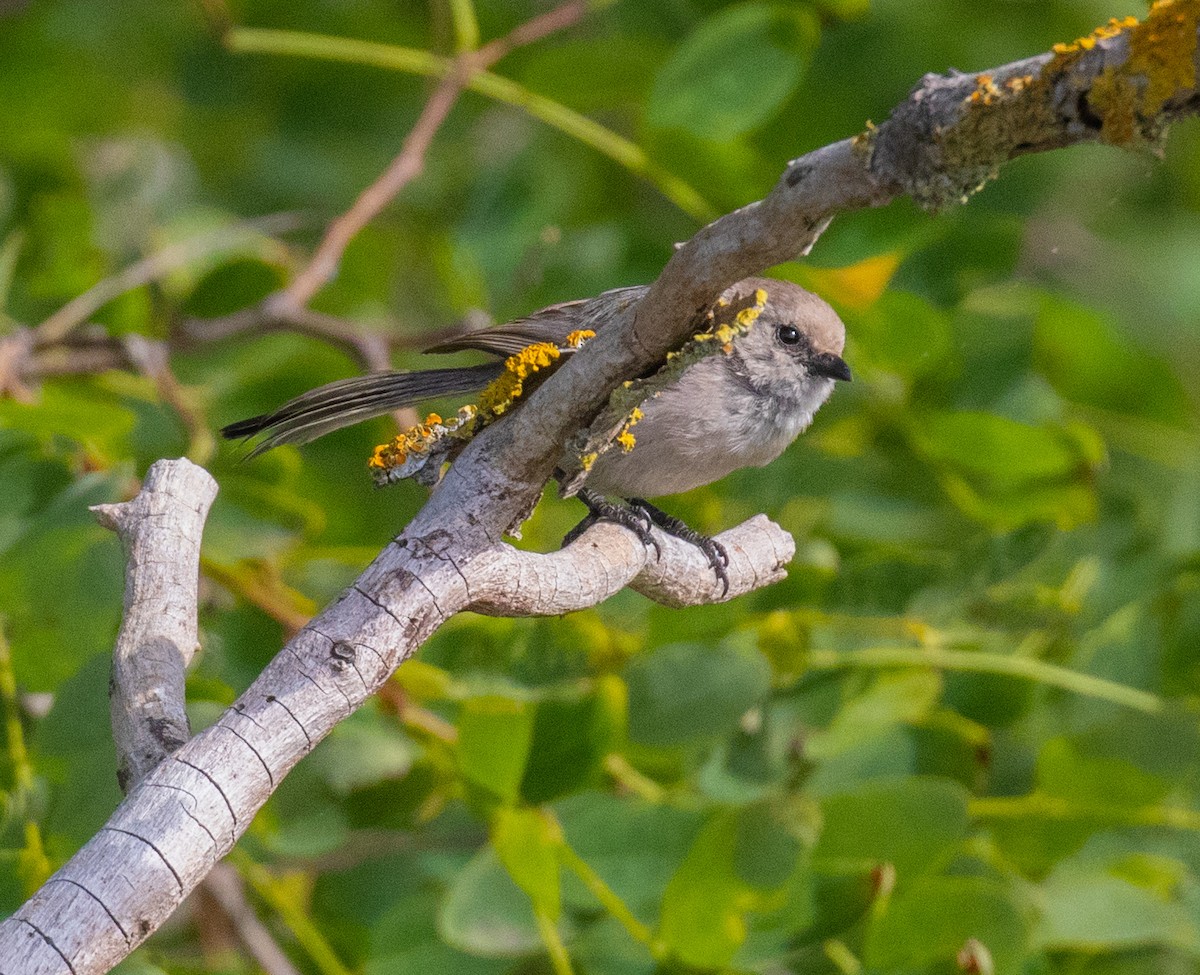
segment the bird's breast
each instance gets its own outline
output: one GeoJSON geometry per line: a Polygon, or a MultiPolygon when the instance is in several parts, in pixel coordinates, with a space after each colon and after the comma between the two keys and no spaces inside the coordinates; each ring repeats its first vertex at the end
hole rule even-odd
{"type": "MultiPolygon", "coordinates": [[[[636,443],[628,453],[615,446],[599,458],[586,480],[589,487],[602,493],[624,497],[654,497],[685,492],[721,479],[739,468],[765,465],[776,459],[809,424],[815,412],[833,389],[831,379],[812,382],[798,395],[766,395],[724,381],[712,383],[693,382],[670,388],[642,405],[644,417],[632,430],[636,443]]],[[[684,379],[696,379],[694,368],[684,379]]]]}

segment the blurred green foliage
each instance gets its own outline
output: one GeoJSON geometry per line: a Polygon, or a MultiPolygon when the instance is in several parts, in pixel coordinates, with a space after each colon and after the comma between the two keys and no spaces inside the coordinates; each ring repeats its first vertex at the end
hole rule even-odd
{"type": "MultiPolygon", "coordinates": [[[[929,216],[906,202],[836,220],[808,262],[775,269],[826,294],[845,315],[855,376],[781,461],[670,502],[672,510],[711,532],[765,510],[798,538],[788,581],[725,606],[670,612],[625,592],[593,611],[553,620],[452,619],[379,699],[341,725],[280,787],[233,858],[268,926],[302,972],[646,973],[655,971],[1117,973],[1192,971],[1200,960],[1200,811],[1196,698],[1200,688],[1200,127],[1184,124],[1159,158],[1092,147],[1018,161],[964,209],[929,216]]],[[[0,910],[9,911],[102,824],[118,799],[107,729],[106,673],[121,606],[122,556],[85,506],[128,497],[150,461],[193,451],[222,484],[204,540],[203,653],[188,685],[194,725],[208,724],[255,676],[291,627],[338,592],[423,502],[415,484],[376,492],[363,468],[384,421],[244,463],[236,445],[211,453],[204,433],[358,367],[345,351],[314,338],[271,331],[205,342],[206,321],[251,306],[294,276],[327,224],[388,164],[432,89],[429,78],[353,62],[344,39],[371,41],[418,64],[504,33],[548,7],[532,0],[457,2],[238,3],[238,25],[308,33],[308,56],[230,51],[211,34],[198,3],[0,3],[0,338],[16,338],[89,288],[178,243],[191,252],[100,306],[81,333],[170,339],[180,398],[134,370],[45,378],[29,401],[0,400],[0,691],[7,720],[0,756],[0,910]],[[273,212],[301,214],[295,233],[218,231],[273,212]]],[[[978,70],[1041,51],[1137,9],[1137,1],[624,1],[593,9],[578,26],[513,53],[463,99],[433,142],[424,174],[355,240],[314,307],[395,342],[406,367],[423,341],[480,309],[496,319],[649,279],[702,218],[763,196],[788,159],[881,120],[925,71],[978,70]]],[[[127,972],[252,972],[245,956],[213,947],[208,912],[187,909],[121,969],[127,972]]],[[[527,529],[527,544],[549,549],[581,514],[576,504],[547,499],[527,529]]]]}

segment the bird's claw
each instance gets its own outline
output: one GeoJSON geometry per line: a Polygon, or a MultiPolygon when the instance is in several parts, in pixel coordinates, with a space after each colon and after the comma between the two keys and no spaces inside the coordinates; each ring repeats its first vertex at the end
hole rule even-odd
{"type": "Polygon", "coordinates": [[[656,560],[661,560],[661,548],[653,533],[653,519],[646,511],[637,506],[627,506],[614,503],[596,494],[580,491],[579,496],[589,508],[589,514],[564,537],[563,542],[564,547],[579,538],[586,530],[599,521],[607,521],[628,529],[634,533],[642,544],[654,550],[656,560]]]}
{"type": "Polygon", "coordinates": [[[615,503],[592,491],[584,489],[578,492],[578,497],[588,506],[589,514],[563,538],[564,547],[576,540],[598,521],[609,521],[631,530],[645,546],[654,550],[656,560],[661,560],[661,548],[653,533],[654,526],[698,548],[705,556],[711,569],[722,588],[721,599],[729,594],[730,582],[727,570],[730,564],[730,555],[722,543],[691,528],[683,521],[665,512],[641,498],[630,498],[627,505],[615,503]]]}
{"type": "Polygon", "coordinates": [[[695,546],[705,555],[714,574],[722,587],[722,598],[729,594],[729,577],[727,571],[730,561],[728,551],[722,543],[693,529],[680,519],[668,514],[642,498],[631,498],[629,502],[632,508],[639,511],[651,522],[669,534],[695,546]]]}

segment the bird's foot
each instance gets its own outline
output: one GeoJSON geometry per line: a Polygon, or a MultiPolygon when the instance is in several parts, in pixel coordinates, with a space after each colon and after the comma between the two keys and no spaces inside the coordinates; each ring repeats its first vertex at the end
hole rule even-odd
{"type": "Polygon", "coordinates": [[[615,503],[588,489],[581,489],[576,496],[589,508],[589,514],[565,536],[562,543],[564,547],[577,539],[589,528],[597,522],[604,521],[615,523],[632,531],[644,545],[654,549],[656,559],[661,558],[661,548],[652,533],[652,520],[648,513],[636,506],[627,506],[615,503]]]}
{"type": "Polygon", "coordinates": [[[631,509],[641,512],[647,519],[667,533],[695,546],[707,557],[710,566],[722,587],[722,596],[727,595],[729,590],[729,579],[727,571],[730,561],[728,551],[720,542],[693,529],[680,519],[665,512],[641,498],[630,498],[629,502],[631,509]]]}

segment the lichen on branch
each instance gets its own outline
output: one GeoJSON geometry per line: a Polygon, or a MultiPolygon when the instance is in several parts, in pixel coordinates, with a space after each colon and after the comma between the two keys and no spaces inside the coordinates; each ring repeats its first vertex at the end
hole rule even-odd
{"type": "Polygon", "coordinates": [[[1074,41],[1054,45],[1052,52],[978,74],[927,75],[906,102],[881,126],[870,125],[852,143],[872,170],[899,178],[903,190],[928,209],[937,210],[963,202],[997,175],[1001,164],[1019,155],[1097,139],[1119,147],[1159,146],[1167,125],[1196,98],[1197,29],[1200,24],[1200,0],[1158,0],[1143,21],[1133,17],[1114,18],[1074,41]],[[886,141],[884,158],[875,157],[886,141]]]}

